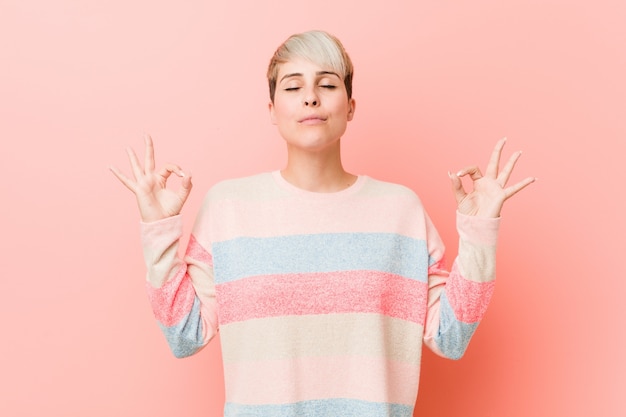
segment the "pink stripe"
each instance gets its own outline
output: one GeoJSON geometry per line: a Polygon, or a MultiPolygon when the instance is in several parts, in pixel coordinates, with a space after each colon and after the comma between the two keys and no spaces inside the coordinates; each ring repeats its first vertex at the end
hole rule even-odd
{"type": "Polygon", "coordinates": [[[226,379],[226,401],[247,404],[283,404],[322,398],[353,398],[369,401],[413,405],[416,399],[420,369],[416,365],[372,357],[318,357],[292,360],[234,363],[224,363],[224,372],[226,379]]]}
{"type": "Polygon", "coordinates": [[[466,323],[474,323],[480,321],[484,315],[495,288],[495,280],[487,282],[477,282],[466,279],[461,275],[455,262],[446,285],[446,295],[453,309],[456,318],[460,321],[466,323]]]}
{"type": "Polygon", "coordinates": [[[155,288],[147,282],[148,295],[155,317],[159,322],[168,327],[176,324],[186,315],[191,311],[195,297],[195,291],[186,272],[186,265],[183,263],[180,269],[175,276],[170,279],[161,288],[155,288]]]}
{"type": "Polygon", "coordinates": [[[268,275],[248,278],[217,285],[216,289],[219,301],[220,323],[224,324],[257,318],[293,315],[305,315],[360,312],[361,313],[375,313],[407,320],[423,325],[426,311],[427,284],[414,280],[387,273],[372,271],[341,272],[300,274],[268,275]]]}
{"type": "Polygon", "coordinates": [[[210,253],[198,242],[193,234],[190,237],[188,245],[186,252],[186,256],[188,256],[196,260],[204,263],[208,265],[212,265],[212,257],[210,253]]]}

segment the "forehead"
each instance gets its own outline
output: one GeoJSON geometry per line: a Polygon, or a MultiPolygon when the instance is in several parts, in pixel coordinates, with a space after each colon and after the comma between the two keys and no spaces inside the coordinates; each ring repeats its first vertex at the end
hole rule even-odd
{"type": "Polygon", "coordinates": [[[280,83],[283,79],[298,77],[316,75],[326,75],[335,76],[341,79],[341,77],[336,69],[329,65],[320,64],[303,58],[294,58],[283,63],[278,66],[277,79],[280,83]]]}

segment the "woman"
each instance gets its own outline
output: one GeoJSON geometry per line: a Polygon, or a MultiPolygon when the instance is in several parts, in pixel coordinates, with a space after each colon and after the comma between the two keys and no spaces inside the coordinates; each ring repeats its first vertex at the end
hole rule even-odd
{"type": "Polygon", "coordinates": [[[352,92],[353,66],[340,41],[325,32],[313,31],[292,36],[276,50],[268,68],[270,118],[286,143],[288,159],[283,170],[218,183],[210,190],[197,217],[184,258],[177,255],[182,229],[180,211],[191,190],[191,178],[174,164],[155,171],[153,143],[146,135],[144,167],[131,149],[128,153],[134,180],[112,167],[117,178],[135,194],[141,215],[144,252],[148,271],[148,292],[157,319],[175,355],[181,358],[198,352],[220,330],[223,355],[226,393],[225,416],[411,416],[417,394],[422,341],[440,356],[460,359],[491,298],[495,277],[495,250],[500,214],[504,201],[534,181],[532,176],[512,186],[505,187],[520,153],[515,153],[499,171],[500,157],[505,140],[497,142],[484,176],[476,165],[449,175],[458,205],[459,254],[448,273],[444,263],[444,246],[417,196],[409,188],[346,172],[341,163],[340,140],[356,110],[352,92]],[[166,190],[166,180],[173,173],[183,178],[178,191],[166,190]],[[470,175],[474,189],[466,193],[460,179],[470,175]]]}

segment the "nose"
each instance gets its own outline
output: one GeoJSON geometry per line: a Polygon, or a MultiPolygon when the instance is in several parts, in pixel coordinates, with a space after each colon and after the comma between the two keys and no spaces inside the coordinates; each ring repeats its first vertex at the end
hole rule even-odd
{"type": "Polygon", "coordinates": [[[304,105],[307,107],[315,107],[319,105],[319,98],[318,98],[314,89],[309,89],[305,91],[304,100],[304,105]]]}

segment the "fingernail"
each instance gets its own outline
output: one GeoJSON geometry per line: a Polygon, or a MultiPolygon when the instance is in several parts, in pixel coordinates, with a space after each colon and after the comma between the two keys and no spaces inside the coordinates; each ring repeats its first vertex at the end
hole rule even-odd
{"type": "Polygon", "coordinates": [[[186,174],[182,171],[180,171],[179,174],[180,177],[184,177],[185,175],[186,174]]]}
{"type": "Polygon", "coordinates": [[[462,175],[462,171],[458,171],[455,175],[458,177],[462,175]]]}

